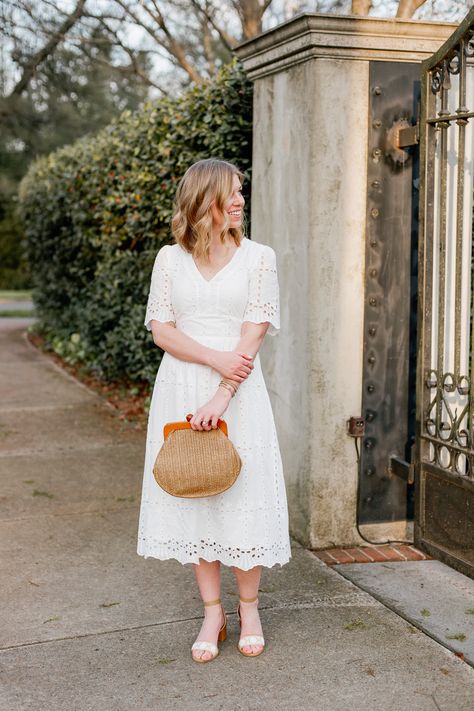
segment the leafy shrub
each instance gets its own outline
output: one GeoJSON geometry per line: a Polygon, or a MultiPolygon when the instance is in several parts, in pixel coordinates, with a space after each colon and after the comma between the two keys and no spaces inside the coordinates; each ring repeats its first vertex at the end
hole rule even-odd
{"type": "Polygon", "coordinates": [[[142,324],[154,257],[161,246],[171,241],[170,222],[177,183],[189,165],[202,158],[215,157],[234,162],[249,175],[251,162],[252,88],[239,64],[235,61],[223,68],[213,80],[190,90],[177,99],[164,99],[146,104],[139,112],[126,112],[93,138],[82,139],[35,162],[23,180],[20,189],[20,212],[25,230],[33,283],[33,295],[40,321],[40,328],[50,345],[106,380],[153,381],[161,354],[142,324]]]}

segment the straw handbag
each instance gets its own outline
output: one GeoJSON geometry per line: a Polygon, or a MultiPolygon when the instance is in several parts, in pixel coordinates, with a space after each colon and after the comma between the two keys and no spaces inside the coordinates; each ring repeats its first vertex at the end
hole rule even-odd
{"type": "Polygon", "coordinates": [[[234,446],[228,437],[227,423],[219,418],[217,428],[208,430],[193,430],[189,422],[193,415],[188,414],[185,421],[167,423],[164,427],[164,443],[157,455],[153,469],[153,473],[158,485],[168,493],[176,497],[193,498],[212,496],[220,493],[231,487],[237,478],[241,468],[241,459],[234,446]]]}

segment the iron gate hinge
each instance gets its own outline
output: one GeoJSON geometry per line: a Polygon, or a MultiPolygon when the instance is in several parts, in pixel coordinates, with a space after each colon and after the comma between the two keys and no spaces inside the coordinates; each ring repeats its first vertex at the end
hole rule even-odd
{"type": "Polygon", "coordinates": [[[419,123],[414,124],[416,125],[402,127],[398,132],[398,148],[403,148],[419,144],[420,131],[419,130],[419,123]]]}
{"type": "Polygon", "coordinates": [[[409,484],[414,484],[414,466],[408,462],[398,457],[390,457],[389,462],[388,473],[399,477],[405,480],[409,484]]]}
{"type": "Polygon", "coordinates": [[[419,144],[419,125],[418,121],[414,126],[410,124],[406,118],[394,120],[391,126],[387,131],[386,136],[386,143],[387,153],[395,163],[404,164],[410,157],[410,153],[405,148],[419,144]]]}

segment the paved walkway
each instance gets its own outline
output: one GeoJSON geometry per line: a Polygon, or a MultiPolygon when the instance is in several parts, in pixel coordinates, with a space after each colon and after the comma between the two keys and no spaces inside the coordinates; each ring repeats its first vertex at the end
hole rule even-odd
{"type": "Polygon", "coordinates": [[[304,709],[333,711],[473,711],[474,669],[370,595],[295,543],[290,564],[264,571],[260,591],[261,610],[267,650],[254,660],[238,654],[235,585],[230,570],[223,569],[223,599],[229,614],[229,635],[216,661],[202,666],[190,660],[190,647],[200,626],[201,607],[191,568],[172,561],[144,560],[135,553],[145,436],[124,424],[96,397],[27,345],[18,322],[0,323],[0,580],[0,711],[124,711],[225,710],[236,711],[304,709]]]}

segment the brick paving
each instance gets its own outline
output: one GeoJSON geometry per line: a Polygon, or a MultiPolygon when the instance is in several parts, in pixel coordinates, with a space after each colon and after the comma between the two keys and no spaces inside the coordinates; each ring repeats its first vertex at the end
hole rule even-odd
{"type": "Polygon", "coordinates": [[[346,547],[342,548],[338,547],[323,549],[316,549],[312,551],[314,555],[328,565],[332,565],[348,563],[366,563],[390,561],[397,561],[401,562],[405,561],[428,560],[432,559],[432,557],[410,544],[382,544],[378,545],[370,545],[355,547],[346,547]]]}

